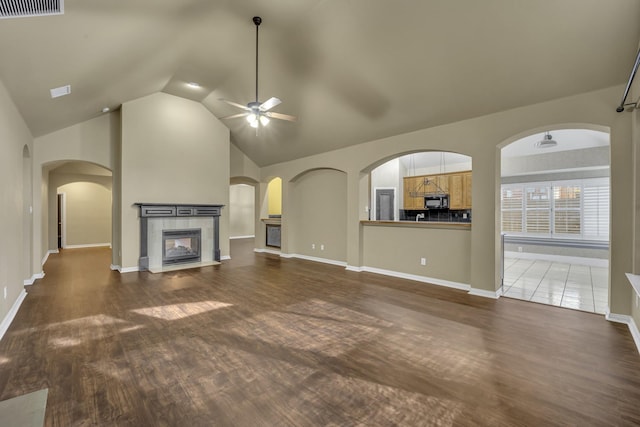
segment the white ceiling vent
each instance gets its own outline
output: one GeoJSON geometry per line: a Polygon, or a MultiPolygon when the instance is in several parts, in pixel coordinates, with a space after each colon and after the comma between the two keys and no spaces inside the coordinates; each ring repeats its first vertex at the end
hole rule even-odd
{"type": "Polygon", "coordinates": [[[64,14],[64,0],[0,0],[0,19],[53,15],[64,14]]]}

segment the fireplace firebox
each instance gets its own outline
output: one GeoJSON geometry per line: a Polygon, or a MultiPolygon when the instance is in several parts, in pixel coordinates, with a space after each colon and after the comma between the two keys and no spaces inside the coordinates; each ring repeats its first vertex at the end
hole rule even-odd
{"type": "Polygon", "coordinates": [[[162,231],[162,265],[168,265],[191,262],[200,262],[201,258],[201,229],[190,229],[176,230],[174,229],[162,231]]]}

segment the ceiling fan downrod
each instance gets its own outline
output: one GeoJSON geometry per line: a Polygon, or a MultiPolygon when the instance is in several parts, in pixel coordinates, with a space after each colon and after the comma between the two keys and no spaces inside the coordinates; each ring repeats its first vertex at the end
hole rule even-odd
{"type": "Polygon", "coordinates": [[[256,93],[255,98],[255,102],[258,103],[259,102],[258,93],[258,54],[259,48],[258,50],[259,32],[259,25],[260,25],[262,21],[261,17],[257,16],[255,16],[254,18],[253,16],[253,21],[256,27],[256,51],[255,55],[256,61],[255,59],[256,78],[255,91],[256,93]]]}

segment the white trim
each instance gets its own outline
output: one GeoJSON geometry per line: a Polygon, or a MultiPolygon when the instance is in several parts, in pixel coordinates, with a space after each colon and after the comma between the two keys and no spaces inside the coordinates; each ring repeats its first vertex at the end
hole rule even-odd
{"type": "Polygon", "coordinates": [[[225,256],[221,256],[220,258],[221,262],[223,260],[229,260],[232,258],[228,255],[223,255],[225,256]]]}
{"type": "Polygon", "coordinates": [[[32,285],[35,281],[36,280],[44,278],[45,274],[44,272],[40,272],[31,276],[31,278],[23,280],[23,285],[28,286],[28,285],[32,285]]]}
{"type": "Polygon", "coordinates": [[[471,295],[477,296],[494,299],[499,299],[502,294],[502,290],[500,289],[493,291],[475,288],[471,288],[468,293],[471,295]]]}
{"type": "Polygon", "coordinates": [[[230,241],[232,239],[242,239],[255,238],[255,235],[248,235],[244,236],[237,236],[229,237],[230,241]]]}
{"type": "Polygon", "coordinates": [[[429,277],[410,274],[394,271],[364,266],[361,267],[361,271],[390,276],[400,278],[407,279],[430,284],[468,291],[471,289],[470,285],[462,283],[433,278],[429,277]]]}
{"type": "Polygon", "coordinates": [[[21,305],[27,294],[25,290],[23,289],[9,311],[5,317],[0,324],[0,340],[1,340],[11,324],[15,317],[21,305]]]}
{"type": "Polygon", "coordinates": [[[568,256],[522,252],[505,251],[504,254],[505,258],[511,258],[533,260],[538,260],[581,265],[596,267],[608,268],[609,264],[608,259],[591,258],[583,257],[568,256]]]}
{"type": "Polygon", "coordinates": [[[111,264],[110,267],[111,270],[115,271],[119,271],[121,270],[121,266],[119,265],[117,265],[111,264]]]}
{"type": "Polygon", "coordinates": [[[59,250],[57,249],[53,250],[48,250],[42,260],[41,265],[44,266],[44,265],[48,259],[49,255],[52,254],[58,254],[59,252],[59,250]]]}
{"type": "Polygon", "coordinates": [[[362,272],[363,271],[361,267],[347,265],[345,268],[348,271],[358,272],[362,272]]]}
{"type": "MultiPolygon", "coordinates": [[[[275,250],[263,248],[254,248],[254,252],[263,253],[268,253],[277,255],[281,255],[281,253],[279,250],[275,250]]],[[[283,255],[281,256],[285,257],[287,256],[283,255]]]]}
{"type": "Polygon", "coordinates": [[[627,324],[628,327],[638,351],[640,354],[640,332],[632,316],[610,313],[607,309],[607,312],[605,316],[606,320],[613,322],[627,324]]]}
{"type": "Polygon", "coordinates": [[[103,247],[110,247],[112,243],[96,243],[92,244],[88,244],[72,245],[63,246],[63,249],[73,249],[82,248],[103,247]]]}
{"type": "Polygon", "coordinates": [[[289,258],[296,258],[301,259],[328,264],[346,267],[347,266],[346,262],[310,256],[298,254],[281,254],[282,257],[289,258]]]}
{"type": "Polygon", "coordinates": [[[119,267],[118,270],[121,273],[125,273],[136,272],[140,271],[139,265],[134,267],[119,267]]]}

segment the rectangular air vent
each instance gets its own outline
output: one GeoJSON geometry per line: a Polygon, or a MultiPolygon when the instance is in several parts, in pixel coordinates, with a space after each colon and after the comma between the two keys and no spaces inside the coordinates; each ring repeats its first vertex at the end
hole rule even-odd
{"type": "Polygon", "coordinates": [[[0,19],[53,15],[59,15],[64,13],[64,0],[0,0],[0,19]]]}

